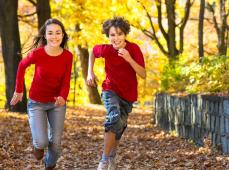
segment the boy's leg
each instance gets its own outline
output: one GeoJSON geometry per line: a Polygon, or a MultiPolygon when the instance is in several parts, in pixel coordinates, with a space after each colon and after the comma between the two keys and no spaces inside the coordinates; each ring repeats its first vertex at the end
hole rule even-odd
{"type": "Polygon", "coordinates": [[[49,124],[48,128],[49,134],[49,140],[48,151],[46,155],[45,164],[46,167],[51,167],[55,166],[56,163],[58,158],[59,158],[61,147],[61,139],[64,127],[65,114],[66,110],[66,106],[53,106],[48,112],[48,120],[49,124]]]}
{"type": "Polygon", "coordinates": [[[121,109],[122,100],[121,102],[122,99],[113,92],[111,91],[103,91],[102,96],[103,102],[107,112],[106,116],[105,127],[104,144],[104,148],[103,155],[101,161],[103,161],[99,164],[103,164],[103,162],[107,162],[111,155],[115,156],[117,147],[120,139],[126,127],[127,123],[128,111],[126,115],[121,113],[123,109],[122,107],[121,109]]]}
{"type": "Polygon", "coordinates": [[[124,132],[127,127],[128,114],[132,111],[132,103],[126,101],[120,98],[119,98],[120,114],[121,130],[116,137],[115,144],[114,144],[112,149],[111,150],[110,155],[111,157],[115,157],[116,153],[119,143],[120,140],[124,132]]]}
{"type": "Polygon", "coordinates": [[[120,140],[115,139],[115,142],[112,148],[111,147],[110,155],[108,156],[112,157],[115,157],[119,143],[120,140]]]}
{"type": "Polygon", "coordinates": [[[108,169],[111,170],[116,170],[117,166],[116,165],[116,154],[119,142],[127,126],[128,114],[131,112],[132,108],[132,103],[130,103],[120,98],[120,104],[119,102],[120,108],[120,113],[121,131],[119,131],[119,132],[116,136],[115,144],[114,144],[112,149],[111,150],[109,160],[109,164],[108,169]]]}
{"type": "Polygon", "coordinates": [[[116,139],[116,135],[117,131],[116,124],[119,122],[120,118],[120,114],[119,103],[117,95],[111,91],[103,91],[102,94],[102,99],[107,112],[106,115],[106,120],[104,124],[105,128],[104,139],[104,145],[102,158],[99,163],[97,170],[108,170],[110,151],[111,153],[112,148],[114,148],[116,139]]]}
{"type": "Polygon", "coordinates": [[[116,168],[116,153],[119,142],[119,140],[115,140],[115,145],[114,143],[113,149],[112,147],[109,155],[109,162],[108,169],[111,170],[116,170],[117,166],[116,168]]]}
{"type": "Polygon", "coordinates": [[[116,134],[110,131],[109,132],[105,132],[104,137],[104,148],[103,155],[106,155],[104,156],[109,157],[111,152],[115,147],[116,145],[116,141],[115,137],[116,139],[116,134]]]}
{"type": "Polygon", "coordinates": [[[109,159],[110,153],[115,144],[115,142],[116,134],[110,131],[106,132],[104,134],[104,147],[102,157],[99,163],[97,170],[106,170],[108,169],[109,161],[108,163],[109,159]]]}

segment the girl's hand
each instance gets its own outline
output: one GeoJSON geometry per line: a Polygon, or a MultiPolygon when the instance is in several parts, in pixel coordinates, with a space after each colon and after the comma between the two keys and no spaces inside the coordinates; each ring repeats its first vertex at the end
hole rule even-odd
{"type": "Polygon", "coordinates": [[[128,62],[129,62],[133,59],[132,58],[129,53],[128,50],[124,49],[126,48],[122,48],[118,50],[118,55],[124,59],[128,62]]]}
{"type": "Polygon", "coordinates": [[[98,79],[95,75],[94,73],[88,73],[87,80],[86,84],[89,86],[96,87],[97,83],[95,82],[99,80],[98,79]]]}
{"type": "Polygon", "coordinates": [[[21,102],[22,101],[23,93],[20,93],[14,92],[13,96],[10,102],[11,105],[15,105],[20,101],[21,102]]]}
{"type": "Polygon", "coordinates": [[[56,97],[55,96],[55,101],[56,99],[55,104],[57,106],[64,106],[66,102],[64,98],[60,96],[56,97]]]}

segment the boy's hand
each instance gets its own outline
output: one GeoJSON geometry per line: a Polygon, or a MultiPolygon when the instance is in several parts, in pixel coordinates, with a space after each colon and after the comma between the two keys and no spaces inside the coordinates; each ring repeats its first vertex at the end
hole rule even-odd
{"type": "Polygon", "coordinates": [[[13,96],[10,102],[11,105],[15,105],[20,101],[21,102],[22,101],[23,93],[20,93],[14,92],[13,96]]]}
{"type": "Polygon", "coordinates": [[[96,81],[98,81],[98,79],[95,75],[94,73],[88,73],[87,80],[86,84],[89,86],[96,87],[97,85],[96,81]]]}
{"type": "Polygon", "coordinates": [[[56,101],[55,100],[55,105],[58,106],[64,106],[66,101],[65,100],[63,97],[59,96],[58,97],[54,97],[56,101]]]}
{"type": "Polygon", "coordinates": [[[124,49],[126,48],[122,48],[118,50],[118,55],[124,59],[128,62],[129,62],[133,59],[132,58],[129,53],[128,50],[124,49]]]}

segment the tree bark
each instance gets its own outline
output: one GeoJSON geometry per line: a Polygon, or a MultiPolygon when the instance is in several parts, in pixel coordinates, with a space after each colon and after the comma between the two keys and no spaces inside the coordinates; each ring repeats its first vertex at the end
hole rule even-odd
{"type": "Polygon", "coordinates": [[[217,18],[215,14],[215,4],[213,4],[207,3],[208,10],[212,13],[212,17],[215,30],[216,30],[218,41],[217,45],[218,51],[218,55],[226,55],[227,49],[226,34],[226,30],[228,26],[227,23],[227,18],[229,14],[227,12],[226,14],[225,3],[227,1],[223,0],[220,0],[219,9],[220,7],[220,16],[217,22],[217,18]]]}
{"type": "MultiPolygon", "coordinates": [[[[77,46],[78,52],[78,54],[81,66],[83,77],[86,83],[87,78],[88,68],[89,57],[89,53],[87,48],[84,48],[80,45],[77,46]]],[[[90,103],[95,104],[102,104],[100,96],[98,91],[97,86],[95,87],[88,86],[86,85],[87,90],[90,103]]],[[[79,26],[77,23],[75,29],[78,33],[80,30],[79,26]]]]}
{"type": "Polygon", "coordinates": [[[167,44],[169,56],[170,59],[175,59],[178,54],[178,51],[176,47],[176,34],[175,29],[176,31],[176,25],[175,20],[176,22],[175,18],[176,20],[175,13],[175,0],[166,0],[166,7],[168,22],[168,40],[167,44]]]}
{"type": "MultiPolygon", "coordinates": [[[[79,45],[78,44],[79,57],[82,70],[83,77],[86,83],[88,68],[89,54],[88,49],[84,48],[83,48],[79,45]]],[[[87,86],[88,95],[90,103],[95,104],[102,104],[101,100],[97,87],[95,87],[87,86]]]]}
{"type": "Polygon", "coordinates": [[[14,107],[10,106],[10,101],[13,95],[15,87],[16,81],[16,77],[18,65],[21,59],[21,54],[20,56],[21,50],[20,41],[19,30],[17,14],[18,1],[16,0],[0,0],[0,23],[1,27],[0,32],[1,36],[2,50],[4,64],[5,70],[5,83],[6,91],[5,89],[6,98],[7,102],[6,100],[5,108],[10,110],[9,111],[25,112],[26,110],[26,90],[24,90],[23,101],[19,103],[15,106],[14,107]]]}
{"type": "Polygon", "coordinates": [[[40,29],[43,24],[44,24],[47,19],[51,18],[51,12],[49,0],[37,0],[36,9],[37,9],[38,23],[38,29],[40,29]]]}
{"type": "Polygon", "coordinates": [[[226,40],[225,42],[226,36],[227,20],[227,18],[228,14],[226,14],[225,3],[227,1],[223,0],[220,0],[220,24],[221,22],[219,35],[218,42],[218,51],[219,55],[226,55],[226,50],[227,52],[226,45],[226,40]]]}
{"type": "Polygon", "coordinates": [[[203,32],[204,22],[205,6],[205,0],[201,0],[200,3],[199,19],[198,32],[198,43],[199,49],[198,49],[200,61],[201,61],[203,56],[204,56],[204,52],[203,39],[203,34],[204,34],[203,32]]]}

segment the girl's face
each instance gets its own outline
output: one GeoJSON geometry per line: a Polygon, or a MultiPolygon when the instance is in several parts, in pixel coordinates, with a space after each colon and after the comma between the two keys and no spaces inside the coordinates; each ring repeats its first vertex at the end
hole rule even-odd
{"type": "Polygon", "coordinates": [[[46,27],[45,37],[47,41],[47,45],[51,47],[60,47],[61,42],[62,44],[63,36],[64,36],[62,30],[60,26],[56,24],[51,24],[46,27]]]}
{"type": "Polygon", "coordinates": [[[110,42],[115,49],[117,49],[117,50],[125,47],[126,43],[125,41],[126,37],[125,33],[119,28],[112,26],[109,30],[109,38],[110,42]]]}

